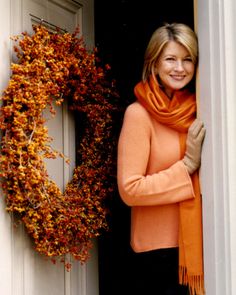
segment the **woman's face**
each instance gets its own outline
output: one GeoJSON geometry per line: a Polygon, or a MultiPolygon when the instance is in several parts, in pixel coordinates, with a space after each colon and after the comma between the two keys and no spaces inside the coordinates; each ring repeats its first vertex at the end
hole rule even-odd
{"type": "Polygon", "coordinates": [[[174,41],[170,41],[164,48],[159,58],[157,63],[156,72],[158,76],[166,94],[171,98],[173,95],[174,91],[179,90],[186,86],[192,79],[194,75],[195,71],[195,66],[189,53],[185,47],[179,43],[174,41]]]}

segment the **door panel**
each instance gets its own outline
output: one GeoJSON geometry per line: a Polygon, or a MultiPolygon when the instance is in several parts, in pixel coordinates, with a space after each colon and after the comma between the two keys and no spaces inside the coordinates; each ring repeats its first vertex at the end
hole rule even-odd
{"type": "MultiPolygon", "coordinates": [[[[74,262],[71,272],[67,272],[64,268],[63,264],[59,262],[55,265],[34,251],[32,242],[25,231],[22,225],[12,229],[12,295],[94,295],[98,294],[98,279],[96,246],[94,249],[91,260],[86,265],[81,266],[79,262],[74,262]]],[[[93,26],[93,18],[89,18],[83,19],[85,15],[93,15],[93,0],[82,1],[82,4],[74,0],[12,0],[11,22],[12,24],[12,35],[20,34],[23,31],[32,32],[32,24],[37,24],[44,20],[52,29],[56,26],[71,32],[79,25],[83,35],[83,27],[89,27],[91,33],[93,26]]],[[[49,134],[53,139],[53,147],[57,150],[61,151],[72,160],[70,165],[65,164],[61,158],[46,161],[48,171],[51,178],[56,182],[60,189],[64,190],[66,184],[72,176],[73,170],[75,163],[75,127],[73,115],[68,109],[66,102],[60,107],[56,107],[56,117],[51,120],[49,111],[45,111],[45,116],[49,119],[47,123],[49,134]]],[[[93,45],[93,33],[85,36],[93,45]]],[[[65,257],[69,260],[71,258],[65,257]]]]}
{"type": "Polygon", "coordinates": [[[49,22],[56,26],[57,26],[70,32],[72,32],[81,20],[82,14],[82,6],[79,2],[75,1],[57,0],[23,0],[24,10],[23,26],[26,28],[31,26],[32,22],[37,22],[34,18],[28,16],[34,15],[38,18],[49,22]]]}

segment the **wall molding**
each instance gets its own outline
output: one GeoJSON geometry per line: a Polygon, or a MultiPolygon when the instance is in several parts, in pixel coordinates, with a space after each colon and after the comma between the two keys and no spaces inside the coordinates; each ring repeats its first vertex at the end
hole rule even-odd
{"type": "Polygon", "coordinates": [[[236,145],[236,135],[234,135],[236,123],[236,83],[233,81],[236,76],[236,57],[235,50],[236,44],[233,30],[235,27],[235,16],[232,11],[235,11],[235,5],[233,0],[198,0],[198,31],[200,55],[199,70],[199,83],[200,111],[201,117],[205,123],[207,131],[206,137],[204,142],[201,175],[203,199],[204,252],[205,277],[206,295],[233,295],[236,291],[232,278],[233,278],[232,265],[235,270],[235,253],[232,252],[233,246],[235,250],[235,236],[232,240],[235,230],[235,210],[236,206],[235,199],[236,192],[235,181],[236,161],[235,157],[236,145]]]}

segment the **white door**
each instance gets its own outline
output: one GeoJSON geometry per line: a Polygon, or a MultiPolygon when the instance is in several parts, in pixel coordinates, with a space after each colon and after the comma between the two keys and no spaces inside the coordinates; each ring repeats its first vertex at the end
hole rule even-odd
{"type": "MultiPolygon", "coordinates": [[[[98,295],[98,273],[96,247],[94,247],[92,257],[86,265],[81,266],[79,262],[74,263],[71,271],[67,272],[62,263],[53,264],[34,251],[32,242],[27,235],[23,226],[17,227],[13,227],[13,219],[6,222],[12,222],[11,231],[5,233],[12,236],[6,240],[10,241],[10,249],[8,249],[8,255],[10,251],[11,261],[5,261],[5,266],[0,267],[3,273],[5,267],[9,274],[3,278],[8,281],[2,282],[0,277],[0,294],[9,295],[98,295]],[[1,285],[5,288],[1,290],[1,285]]],[[[12,35],[18,34],[24,31],[32,32],[32,25],[43,20],[46,22],[71,32],[79,25],[86,43],[89,47],[93,46],[94,33],[93,30],[93,0],[75,1],[77,0],[11,0],[11,14],[10,18],[12,35]]],[[[72,161],[72,165],[66,165],[62,159],[53,160],[47,161],[49,175],[55,180],[59,187],[63,190],[66,184],[71,177],[75,160],[75,132],[73,116],[68,110],[65,103],[61,108],[57,107],[57,112],[56,117],[48,122],[49,134],[54,138],[53,146],[58,150],[69,156],[72,161]]],[[[4,245],[0,245],[0,253],[5,251],[4,245]]]]}

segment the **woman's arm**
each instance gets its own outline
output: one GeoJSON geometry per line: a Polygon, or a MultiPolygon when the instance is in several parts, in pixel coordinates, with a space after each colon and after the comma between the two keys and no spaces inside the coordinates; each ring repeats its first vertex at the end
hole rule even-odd
{"type": "Polygon", "coordinates": [[[151,175],[146,175],[147,168],[150,154],[151,126],[151,122],[147,113],[137,104],[132,104],[126,111],[118,145],[118,186],[121,197],[126,204],[130,206],[142,206],[161,205],[179,202],[195,197],[194,196],[191,179],[184,164],[181,160],[178,160],[167,169],[158,172],[151,175]]]}

